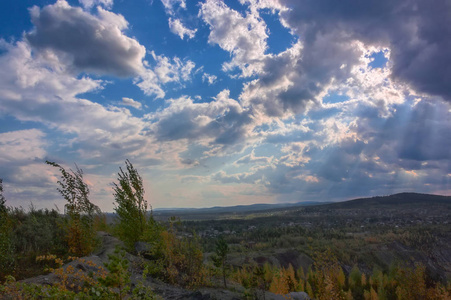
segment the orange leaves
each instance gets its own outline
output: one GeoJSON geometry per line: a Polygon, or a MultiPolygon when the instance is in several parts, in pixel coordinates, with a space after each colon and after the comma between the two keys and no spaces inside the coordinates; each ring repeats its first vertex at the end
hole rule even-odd
{"type": "Polygon", "coordinates": [[[69,248],[69,252],[75,256],[82,257],[87,255],[93,251],[95,244],[95,232],[89,220],[85,219],[81,216],[74,216],[68,221],[67,233],[66,237],[69,248]]]}
{"type": "Polygon", "coordinates": [[[160,253],[157,253],[160,257],[157,263],[161,275],[172,284],[179,284],[191,288],[205,284],[207,276],[205,276],[206,272],[203,262],[203,254],[199,242],[196,237],[188,239],[189,238],[178,238],[172,227],[170,231],[162,231],[160,234],[160,253]]]}

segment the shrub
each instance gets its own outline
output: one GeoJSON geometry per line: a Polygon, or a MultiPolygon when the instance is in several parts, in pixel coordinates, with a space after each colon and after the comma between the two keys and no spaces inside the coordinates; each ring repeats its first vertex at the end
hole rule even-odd
{"type": "Polygon", "coordinates": [[[99,282],[104,286],[112,288],[116,288],[118,291],[117,295],[119,299],[123,299],[125,295],[129,292],[131,287],[130,282],[130,274],[128,271],[128,267],[129,263],[126,257],[126,252],[117,248],[116,248],[113,254],[108,255],[109,261],[105,265],[106,269],[110,272],[103,278],[99,278],[99,282]]]}

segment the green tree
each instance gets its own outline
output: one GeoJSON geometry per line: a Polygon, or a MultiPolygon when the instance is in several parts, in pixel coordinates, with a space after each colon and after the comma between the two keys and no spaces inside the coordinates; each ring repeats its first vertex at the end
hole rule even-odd
{"type": "Polygon", "coordinates": [[[109,272],[105,278],[98,278],[99,282],[105,286],[118,289],[117,299],[124,299],[125,295],[130,291],[130,272],[128,271],[129,263],[126,257],[126,252],[117,248],[116,248],[113,254],[108,254],[109,261],[104,264],[109,272]]]}
{"type": "Polygon", "coordinates": [[[4,180],[0,179],[0,214],[3,216],[6,212],[7,214],[7,209],[5,204],[6,202],[6,200],[3,195],[3,181],[4,180]]]}
{"type": "Polygon", "coordinates": [[[227,243],[222,236],[216,241],[215,255],[212,258],[215,266],[218,268],[221,268],[222,272],[224,287],[227,288],[226,277],[226,272],[228,267],[227,256],[229,252],[230,251],[227,243]]]}
{"type": "Polygon", "coordinates": [[[6,204],[6,200],[3,195],[3,188],[2,179],[0,179],[0,281],[2,281],[4,276],[5,276],[13,269],[14,265],[14,250],[12,240],[12,227],[11,222],[6,204]]]}
{"type": "Polygon", "coordinates": [[[118,183],[113,183],[114,196],[116,204],[115,210],[118,216],[117,233],[129,250],[133,249],[135,243],[141,239],[145,231],[148,224],[146,216],[148,205],[144,197],[144,193],[145,193],[142,179],[138,172],[128,160],[125,160],[126,170],[125,172],[121,167],[118,176],[118,183]]]}
{"type": "Polygon", "coordinates": [[[56,188],[67,202],[65,206],[65,212],[68,216],[68,230],[67,239],[71,253],[78,256],[83,256],[89,254],[93,250],[96,243],[94,226],[93,225],[94,215],[100,213],[100,209],[89,200],[89,190],[88,186],[83,179],[83,171],[76,165],[76,170],[74,171],[71,169],[68,171],[58,164],[54,162],[46,161],[46,163],[59,169],[61,173],[61,180],[58,181],[60,188],[56,188]]]}

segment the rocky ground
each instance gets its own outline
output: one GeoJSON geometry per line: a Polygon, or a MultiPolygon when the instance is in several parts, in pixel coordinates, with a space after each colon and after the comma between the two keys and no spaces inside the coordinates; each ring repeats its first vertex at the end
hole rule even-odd
{"type": "MultiPolygon", "coordinates": [[[[200,300],[213,299],[222,300],[243,299],[243,295],[244,289],[240,286],[236,286],[230,289],[205,287],[194,291],[165,283],[158,279],[147,277],[144,284],[152,289],[161,299],[174,300],[200,300]]],[[[78,272],[88,273],[97,271],[97,266],[103,266],[108,260],[108,255],[113,253],[116,247],[122,245],[121,241],[105,232],[98,232],[99,236],[102,242],[100,249],[90,256],[81,258],[80,260],[73,261],[63,266],[65,271],[69,266],[78,272]]],[[[143,258],[127,253],[126,257],[129,261],[129,270],[131,273],[131,278],[132,290],[142,279],[142,269],[137,266],[142,264],[143,258]]],[[[267,292],[265,294],[259,293],[258,298],[269,300],[272,299],[276,300],[291,299],[306,300],[310,299],[306,293],[302,292],[291,293],[286,295],[278,295],[267,292]]],[[[51,285],[61,281],[61,277],[54,273],[48,274],[26,279],[21,282],[45,285],[51,285]]],[[[75,280],[69,274],[67,281],[75,280]]]]}

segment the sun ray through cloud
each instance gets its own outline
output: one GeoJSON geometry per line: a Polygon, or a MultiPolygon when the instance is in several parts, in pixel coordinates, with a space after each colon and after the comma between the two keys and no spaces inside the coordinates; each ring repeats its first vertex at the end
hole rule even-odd
{"type": "Polygon", "coordinates": [[[448,19],[451,9],[444,0],[437,1],[433,7],[422,0],[404,1],[369,1],[365,6],[352,0],[340,5],[333,0],[308,1],[292,0],[270,1],[243,0],[234,2],[165,0],[159,1],[137,0],[134,5],[112,0],[68,0],[15,2],[8,0],[0,2],[0,176],[4,181],[7,196],[15,206],[26,205],[32,197],[37,207],[48,207],[58,195],[48,190],[51,174],[43,162],[50,158],[68,167],[77,162],[91,180],[98,207],[112,211],[110,187],[116,168],[128,158],[141,170],[155,207],[172,206],[194,207],[266,202],[331,201],[405,191],[450,194],[451,154],[451,63],[448,19]]]}

